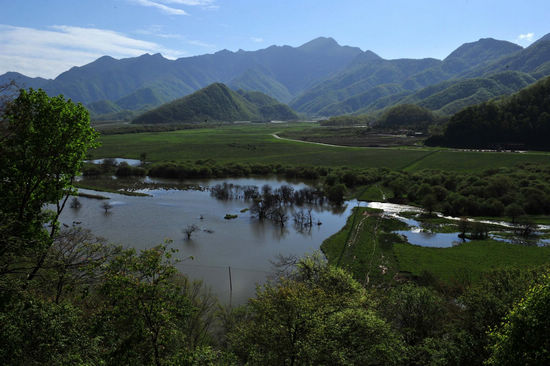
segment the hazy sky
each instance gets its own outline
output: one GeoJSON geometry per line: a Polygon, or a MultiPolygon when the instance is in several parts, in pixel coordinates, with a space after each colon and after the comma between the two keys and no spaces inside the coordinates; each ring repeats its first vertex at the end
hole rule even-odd
{"type": "Polygon", "coordinates": [[[385,58],[412,58],[431,57],[443,59],[461,44],[488,37],[515,42],[525,47],[537,39],[550,32],[550,0],[334,0],[0,0],[0,74],[9,71],[17,71],[30,76],[54,77],[73,66],[80,66],[105,55],[121,58],[159,52],[169,59],[215,52],[224,49],[235,50],[254,50],[274,45],[298,46],[321,35],[332,37],[341,44],[359,47],[363,50],[371,50],[385,58]]]}

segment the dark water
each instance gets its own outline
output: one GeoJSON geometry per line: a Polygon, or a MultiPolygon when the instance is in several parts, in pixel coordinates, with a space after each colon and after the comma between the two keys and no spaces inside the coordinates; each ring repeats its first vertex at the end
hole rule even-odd
{"type": "MultiPolygon", "coordinates": [[[[242,303],[255,294],[255,284],[263,282],[272,270],[271,261],[279,254],[300,256],[319,250],[322,241],[341,229],[351,212],[353,202],[335,211],[329,207],[314,207],[312,212],[315,222],[320,221],[323,225],[314,225],[311,230],[297,231],[293,226],[291,218],[283,229],[270,221],[260,222],[248,212],[240,213],[242,209],[248,208],[251,203],[241,200],[221,201],[213,198],[207,190],[156,189],[143,191],[151,197],[137,197],[101,192],[103,196],[110,197],[109,203],[113,206],[107,216],[101,206],[104,201],[81,197],[82,208],[78,209],[65,208],[60,220],[68,225],[78,221],[82,227],[91,229],[94,234],[105,238],[112,242],[139,249],[151,248],[167,239],[173,240],[172,246],[178,249],[180,258],[195,257],[178,264],[179,269],[193,278],[202,279],[224,303],[228,303],[230,296],[228,271],[231,266],[233,291],[232,304],[242,303]],[[201,230],[192,234],[188,241],[182,231],[188,225],[197,225],[201,230]],[[239,215],[236,219],[229,220],[223,219],[226,214],[239,215]]],[[[229,183],[241,185],[255,185],[260,187],[266,183],[276,188],[287,182],[279,180],[233,179],[229,183]]],[[[194,181],[201,186],[218,184],[228,180],[194,181]]],[[[292,185],[296,190],[306,186],[302,183],[292,185]]]]}

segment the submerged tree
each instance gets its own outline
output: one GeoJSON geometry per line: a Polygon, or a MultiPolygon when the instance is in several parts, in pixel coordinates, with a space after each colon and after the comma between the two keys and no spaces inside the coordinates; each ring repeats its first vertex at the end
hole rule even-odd
{"type": "Polygon", "coordinates": [[[192,225],[188,225],[182,230],[188,240],[190,239],[193,233],[199,230],[199,228],[197,225],[193,224],[192,225]]]}

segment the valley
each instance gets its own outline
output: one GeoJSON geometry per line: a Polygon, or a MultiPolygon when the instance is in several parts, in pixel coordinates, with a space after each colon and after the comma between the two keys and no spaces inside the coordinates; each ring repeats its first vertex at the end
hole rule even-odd
{"type": "Polygon", "coordinates": [[[511,2],[384,2],[307,0],[289,3],[272,1],[169,0],[48,2],[32,0],[4,4],[0,19],[0,101],[0,365],[32,365],[241,366],[252,365],[535,366],[550,364],[550,71],[549,3],[539,0],[520,6],[511,2]]]}

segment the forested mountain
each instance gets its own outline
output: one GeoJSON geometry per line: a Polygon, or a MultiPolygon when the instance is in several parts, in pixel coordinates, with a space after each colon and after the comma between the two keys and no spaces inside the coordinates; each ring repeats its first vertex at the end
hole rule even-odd
{"type": "Polygon", "coordinates": [[[249,92],[243,91],[235,92],[223,84],[219,83],[214,83],[192,94],[163,105],[139,116],[132,122],[145,124],[164,123],[199,122],[222,121],[257,121],[280,120],[294,120],[299,117],[287,106],[260,92],[249,92]]]}
{"type": "MultiPolygon", "coordinates": [[[[507,55],[516,54],[522,50],[520,46],[507,42],[487,38],[461,46],[442,61],[433,59],[413,60],[401,59],[397,60],[367,59],[356,62],[332,78],[319,84],[290,103],[292,107],[301,112],[328,116],[347,113],[362,113],[382,109],[397,103],[418,103],[418,96],[406,99],[417,91],[429,87],[423,94],[429,93],[431,87],[436,84],[436,89],[443,87],[448,88],[454,83],[459,83],[464,79],[459,75],[473,68],[487,65],[507,55]],[[452,82],[440,84],[453,78],[452,82]]],[[[487,100],[495,96],[502,95],[496,89],[506,89],[495,85],[490,87],[491,91],[487,92],[480,90],[478,96],[467,100],[457,101],[456,106],[464,106],[487,100]]],[[[454,113],[454,108],[442,109],[445,105],[454,102],[455,95],[452,89],[448,95],[442,99],[450,100],[434,109],[444,113],[454,113]]],[[[471,91],[473,86],[470,82],[468,96],[473,96],[479,90],[471,91]]],[[[461,84],[453,89],[465,89],[461,84]]],[[[425,107],[432,109],[427,101],[425,107]]],[[[512,93],[520,89],[512,89],[512,93]]]]}
{"type": "Polygon", "coordinates": [[[488,102],[478,105],[469,107],[454,115],[450,120],[443,136],[435,136],[426,141],[427,145],[440,145],[453,147],[476,148],[506,148],[521,149],[526,148],[548,150],[550,146],[548,138],[550,134],[550,76],[542,80],[512,96],[498,101],[488,102]]]}
{"type": "Polygon", "coordinates": [[[194,92],[212,83],[221,82],[236,90],[242,89],[261,92],[290,105],[295,110],[311,116],[328,116],[374,112],[399,104],[416,104],[440,113],[451,114],[467,106],[517,91],[534,81],[550,74],[550,35],[542,38],[525,49],[513,43],[487,38],[461,45],[443,60],[431,59],[405,59],[385,60],[371,51],[362,51],[358,48],[340,45],[331,38],[317,38],[298,47],[274,46],[255,51],[220,51],[212,54],[169,60],[157,54],[117,60],[106,55],[89,64],[66,71],[53,80],[31,78],[15,73],[0,75],[0,81],[15,79],[24,87],[44,88],[50,95],[61,94],[85,104],[94,115],[139,113],[194,92]]]}

